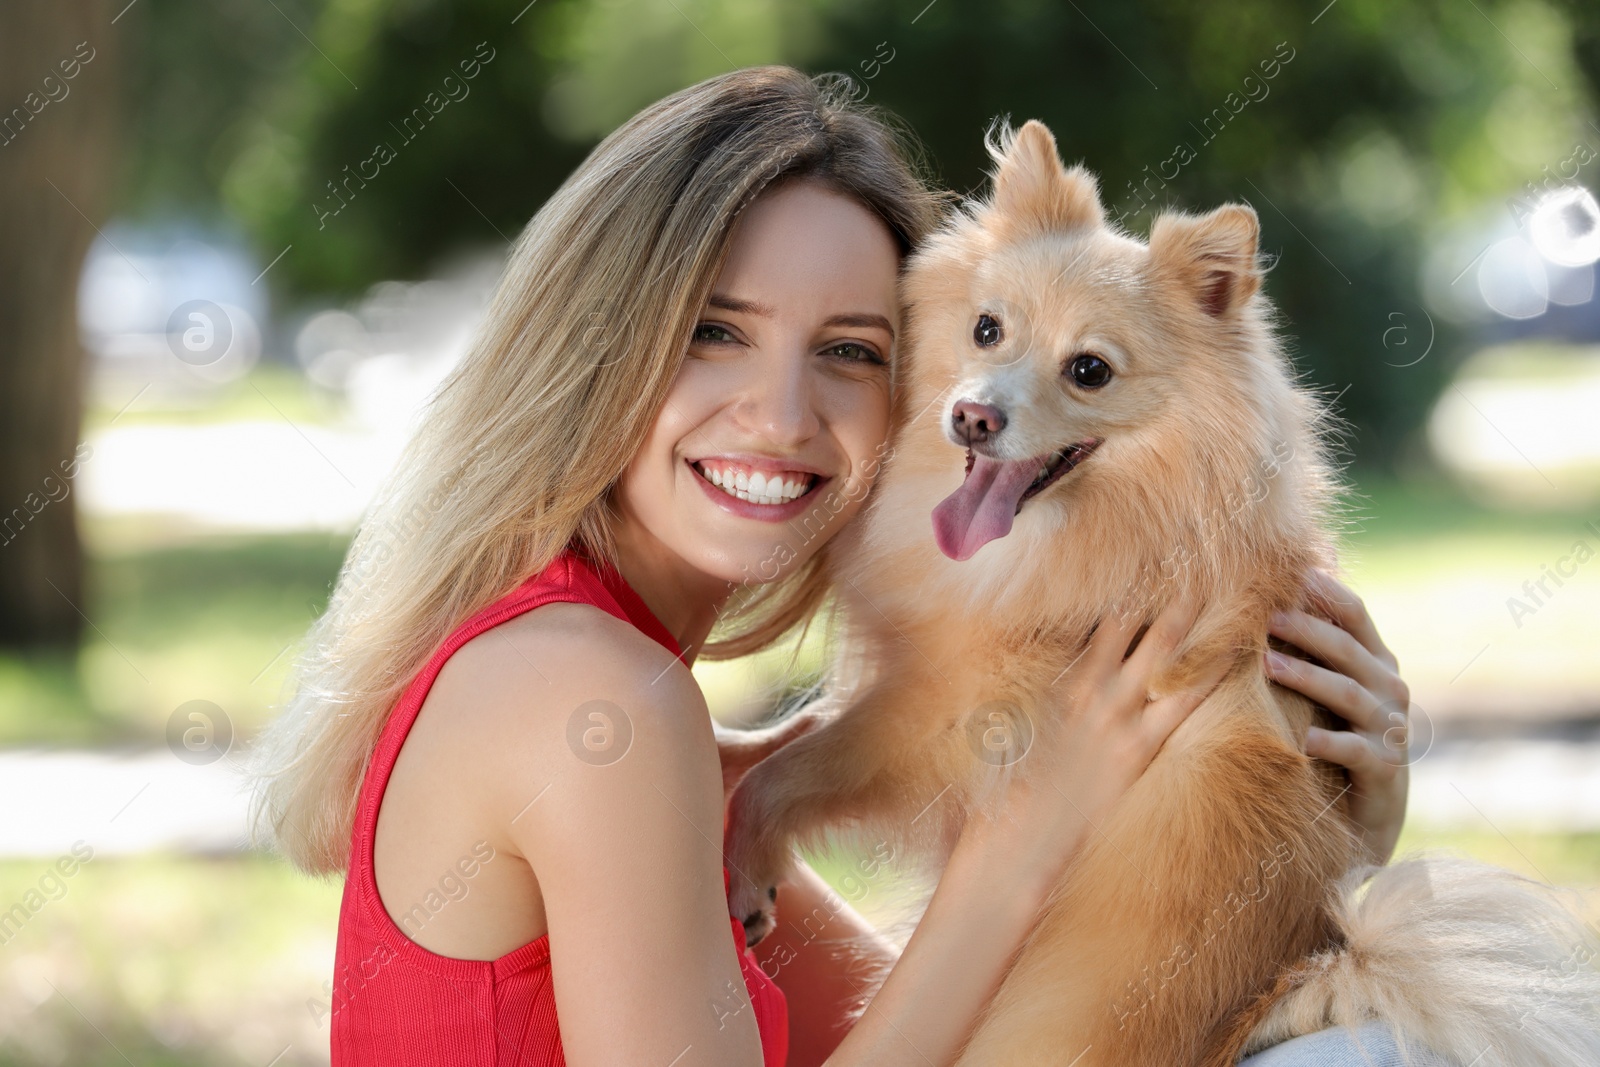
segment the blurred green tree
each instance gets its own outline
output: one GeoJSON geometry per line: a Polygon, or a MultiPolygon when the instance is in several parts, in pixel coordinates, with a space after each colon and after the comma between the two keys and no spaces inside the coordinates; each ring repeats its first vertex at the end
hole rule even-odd
{"type": "MultiPolygon", "coordinates": [[[[1106,202],[1137,233],[1165,206],[1202,210],[1226,200],[1249,200],[1263,218],[1263,249],[1276,258],[1268,290],[1284,310],[1299,362],[1311,380],[1340,395],[1359,461],[1394,466],[1470,335],[1423,299],[1418,281],[1428,249],[1505,201],[1586,135],[1599,65],[1600,10],[1575,0],[1463,5],[1442,0],[1338,0],[1326,5],[1257,0],[1210,8],[1163,0],[1094,5],[1023,0],[814,0],[803,4],[725,0],[335,0],[285,4],[248,91],[193,105],[208,118],[196,127],[187,109],[203,91],[150,95],[139,121],[160,131],[138,187],[147,201],[199,186],[255,235],[264,261],[289,248],[269,280],[290,299],[354,293],[378,278],[416,276],[458,245],[508,241],[598,138],[642,105],[690,82],[736,66],[773,62],[852,73],[869,99],[904,117],[924,140],[946,184],[974,192],[984,180],[983,130],[994,115],[1049,122],[1067,155],[1100,173],[1106,202]],[[171,177],[169,124],[204,128],[205,165],[171,177]]],[[[222,17],[153,6],[184,22],[222,17]]],[[[147,93],[158,94],[164,77],[149,76],[147,93]]]]}
{"type": "Polygon", "coordinates": [[[109,4],[98,0],[65,0],[50,4],[0,5],[0,265],[0,646],[75,645],[82,628],[82,555],[77,535],[74,481],[85,455],[78,449],[85,358],[77,334],[74,296],[83,259],[111,195],[119,101],[115,90],[120,49],[109,4]]]}

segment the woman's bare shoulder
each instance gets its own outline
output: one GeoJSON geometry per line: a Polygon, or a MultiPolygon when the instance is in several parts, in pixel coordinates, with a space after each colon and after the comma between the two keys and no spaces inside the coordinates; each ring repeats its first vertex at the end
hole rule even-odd
{"type": "Polygon", "coordinates": [[[711,724],[703,695],[688,668],[665,648],[628,623],[591,604],[555,603],[536,608],[474,637],[449,658],[430,691],[428,705],[450,724],[458,756],[481,769],[485,786],[514,800],[576,766],[600,767],[633,763],[612,778],[640,774],[720,781],[711,724]]]}
{"type": "Polygon", "coordinates": [[[599,671],[623,684],[642,680],[647,686],[660,679],[671,687],[693,679],[669,651],[629,623],[596,606],[582,603],[555,602],[527,611],[472,638],[451,657],[435,685],[447,684],[446,673],[469,677],[474,686],[525,685],[529,679],[548,684],[596,678],[599,671]],[[680,671],[670,669],[675,662],[680,671]]]}

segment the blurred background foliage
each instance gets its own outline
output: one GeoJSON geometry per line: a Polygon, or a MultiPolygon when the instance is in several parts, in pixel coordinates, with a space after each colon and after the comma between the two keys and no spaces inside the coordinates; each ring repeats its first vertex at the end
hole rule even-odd
{"type": "Polygon", "coordinates": [[[1286,313],[1302,364],[1313,380],[1346,389],[1341,402],[1356,427],[1355,460],[1392,471],[1416,455],[1415,431],[1450,370],[1463,336],[1457,323],[1439,322],[1438,357],[1394,373],[1380,343],[1396,311],[1415,315],[1422,254],[1593,135],[1591,102],[1600,73],[1600,31],[1591,4],[1514,3],[1485,11],[1456,1],[1341,0],[1320,15],[1303,4],[1257,0],[1214,6],[1143,0],[1084,11],[1065,3],[971,0],[697,4],[680,9],[654,0],[351,0],[216,4],[199,18],[191,8],[152,0],[141,13],[123,209],[133,215],[205,211],[241,225],[266,256],[291,248],[271,277],[282,298],[357,293],[380,278],[418,276],[455,251],[512,237],[597,139],[651,100],[733,66],[777,62],[852,73],[873,102],[904,118],[926,146],[938,181],[974,193],[986,178],[981,133],[995,115],[1046,120],[1067,155],[1101,174],[1104,200],[1138,234],[1163,206],[1202,210],[1228,200],[1250,200],[1263,217],[1265,251],[1281,255],[1269,291],[1286,313]],[[438,118],[410,141],[396,128],[483,41],[496,56],[438,118]],[[383,141],[397,157],[320,224],[317,205],[383,141]],[[1180,143],[1196,153],[1171,182],[1159,179],[1180,143]]]}

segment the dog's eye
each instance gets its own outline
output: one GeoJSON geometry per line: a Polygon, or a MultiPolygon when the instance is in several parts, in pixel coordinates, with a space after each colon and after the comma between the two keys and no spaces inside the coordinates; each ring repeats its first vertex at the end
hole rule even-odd
{"type": "Polygon", "coordinates": [[[974,331],[974,340],[981,347],[991,347],[999,343],[1002,337],[1002,330],[998,321],[988,314],[979,315],[974,331]]]}
{"type": "Polygon", "coordinates": [[[1105,385],[1113,377],[1110,365],[1101,357],[1090,354],[1080,354],[1071,360],[1068,369],[1074,381],[1082,387],[1092,389],[1105,385]]]}

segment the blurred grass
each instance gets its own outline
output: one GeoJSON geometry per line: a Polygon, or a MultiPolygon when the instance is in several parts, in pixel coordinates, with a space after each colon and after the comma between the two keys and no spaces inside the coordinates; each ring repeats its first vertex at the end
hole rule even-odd
{"type": "Polygon", "coordinates": [[[1511,511],[1488,507],[1442,481],[1367,482],[1351,501],[1342,560],[1352,585],[1362,597],[1383,636],[1397,656],[1418,705],[1431,710],[1462,710],[1514,717],[1564,709],[1566,713],[1600,713],[1600,658],[1593,655],[1594,620],[1600,617],[1600,561],[1576,565],[1576,573],[1530,601],[1524,585],[1538,581],[1581,540],[1600,555],[1600,535],[1585,525],[1592,521],[1600,528],[1600,502],[1561,511],[1511,511]],[[1536,607],[1532,614],[1513,615],[1510,598],[1536,607]]]}
{"type": "MultiPolygon", "coordinates": [[[[136,858],[93,858],[65,881],[66,891],[47,903],[0,948],[0,1067],[69,1064],[73,1067],[243,1065],[284,1067],[327,1062],[327,1027],[314,1009],[331,974],[340,887],[301,876],[281,862],[259,856],[210,858],[155,855],[136,858]]],[[[36,886],[51,862],[39,859],[0,861],[0,900],[8,908],[36,886]]]]}
{"type": "MultiPolygon", "coordinates": [[[[318,1007],[332,967],[339,886],[301,876],[280,861],[257,855],[212,859],[158,855],[133,858],[95,858],[68,880],[65,894],[45,905],[0,951],[0,1067],[123,1067],[261,1067],[327,1063],[327,1027],[318,1007]]],[[[1600,835],[1519,834],[1507,841],[1491,831],[1442,835],[1408,830],[1400,847],[1449,847],[1536,878],[1589,890],[1587,918],[1600,918],[1600,835]]],[[[892,872],[862,880],[851,853],[837,851],[812,858],[814,865],[845,899],[875,923],[902,918],[906,911],[892,872]]],[[[47,860],[0,861],[0,905],[8,906],[37,885],[47,860]]]]}
{"type": "Polygon", "coordinates": [[[251,732],[264,720],[287,671],[292,648],[323,606],[347,544],[343,538],[317,534],[172,536],[165,543],[142,532],[119,537],[130,545],[118,547],[119,530],[103,528],[90,533],[88,617],[94,622],[78,654],[26,658],[0,653],[0,744],[96,744],[158,739],[172,710],[191,699],[209,699],[230,713],[236,728],[251,732]]]}
{"type": "Polygon", "coordinates": [[[1565,538],[1591,519],[1600,520],[1600,504],[1534,511],[1493,507],[1473,498],[1440,476],[1406,481],[1369,476],[1362,477],[1344,500],[1347,547],[1359,555],[1366,548],[1396,550],[1401,539],[1414,542],[1443,538],[1471,537],[1484,539],[1565,538]]]}
{"type": "Polygon", "coordinates": [[[1412,824],[1403,831],[1396,852],[1397,858],[1414,849],[1441,849],[1459,852],[1505,868],[1532,879],[1550,884],[1575,888],[1589,894],[1587,917],[1600,922],[1600,831],[1577,833],[1538,833],[1516,831],[1506,836],[1492,828],[1479,831],[1433,829],[1412,824]]]}

